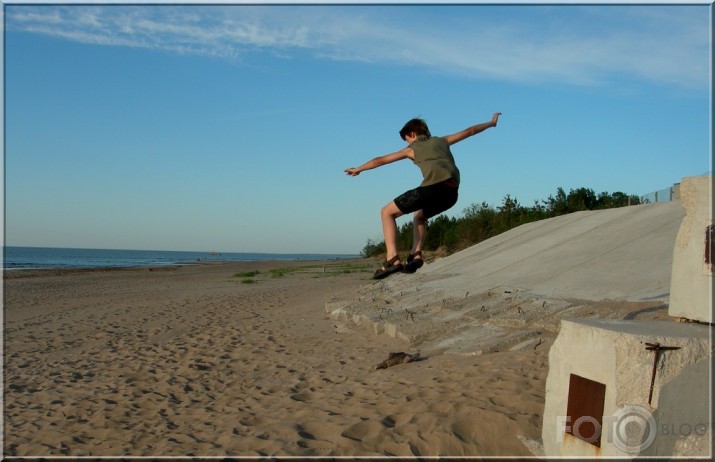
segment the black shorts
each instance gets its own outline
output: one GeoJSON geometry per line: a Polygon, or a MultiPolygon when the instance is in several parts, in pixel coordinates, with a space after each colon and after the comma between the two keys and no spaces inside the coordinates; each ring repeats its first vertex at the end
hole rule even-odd
{"type": "Polygon", "coordinates": [[[458,186],[452,180],[447,181],[424,187],[421,186],[406,192],[394,199],[395,203],[401,212],[405,214],[421,210],[426,218],[430,218],[443,212],[454,206],[458,198],[458,186]]]}

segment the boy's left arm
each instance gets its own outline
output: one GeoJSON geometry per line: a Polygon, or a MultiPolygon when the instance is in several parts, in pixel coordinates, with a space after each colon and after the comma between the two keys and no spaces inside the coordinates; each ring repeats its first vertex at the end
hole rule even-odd
{"type": "Polygon", "coordinates": [[[407,158],[414,158],[412,148],[408,146],[399,151],[394,152],[383,156],[376,157],[367,162],[359,167],[348,168],[343,171],[351,176],[356,176],[363,171],[376,168],[393,162],[407,158]]]}

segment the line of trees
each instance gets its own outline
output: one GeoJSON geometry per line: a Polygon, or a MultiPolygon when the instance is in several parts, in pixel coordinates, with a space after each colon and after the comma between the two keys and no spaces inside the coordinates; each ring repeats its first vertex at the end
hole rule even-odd
{"type": "MultiPolygon", "coordinates": [[[[519,204],[518,200],[507,194],[504,198],[501,205],[495,208],[483,202],[479,205],[473,204],[466,208],[461,218],[451,218],[443,214],[433,218],[429,221],[424,251],[434,251],[441,247],[449,254],[466,248],[523,224],[579,211],[606,209],[641,204],[639,196],[616,192],[611,194],[604,192],[597,194],[590,188],[571,189],[568,194],[559,186],[555,197],[551,195],[546,200],[535,201],[533,206],[527,207],[519,204]]],[[[409,222],[398,228],[398,251],[408,252],[412,246],[413,224],[409,222]]],[[[386,252],[384,241],[376,241],[369,239],[361,252],[364,257],[380,256],[386,252]]]]}

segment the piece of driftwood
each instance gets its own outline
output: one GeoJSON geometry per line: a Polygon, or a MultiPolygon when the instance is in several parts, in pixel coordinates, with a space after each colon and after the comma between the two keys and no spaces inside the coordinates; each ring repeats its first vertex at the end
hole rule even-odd
{"type": "Polygon", "coordinates": [[[412,362],[418,359],[420,355],[419,352],[412,354],[401,352],[391,352],[386,360],[374,366],[373,369],[385,369],[391,366],[397,365],[399,364],[412,362]]]}

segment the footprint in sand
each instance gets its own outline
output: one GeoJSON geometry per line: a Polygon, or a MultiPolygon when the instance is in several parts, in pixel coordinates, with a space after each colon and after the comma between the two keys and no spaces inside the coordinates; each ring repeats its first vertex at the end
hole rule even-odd
{"type": "Polygon", "coordinates": [[[305,402],[309,402],[313,399],[313,395],[312,391],[308,390],[304,390],[299,393],[294,394],[290,396],[290,398],[296,401],[305,402]]]}
{"type": "Polygon", "coordinates": [[[298,446],[308,449],[308,456],[327,456],[332,454],[334,446],[334,444],[328,441],[317,440],[311,439],[305,440],[299,440],[297,443],[298,446]]]}
{"type": "Polygon", "coordinates": [[[341,436],[357,441],[363,441],[378,436],[383,429],[382,424],[375,422],[367,421],[365,422],[361,422],[353,425],[341,433],[341,436]]]}

